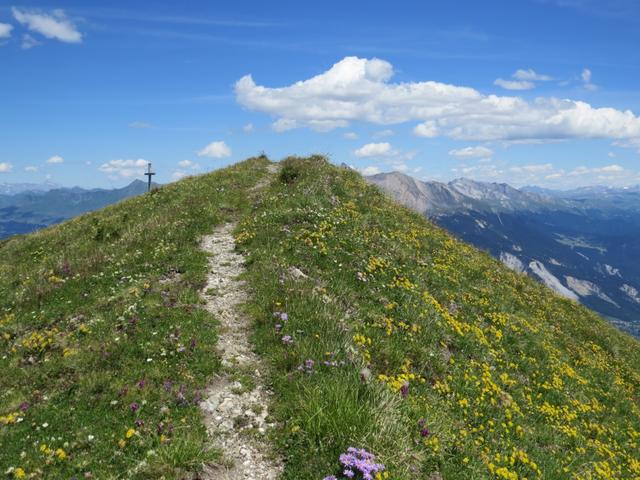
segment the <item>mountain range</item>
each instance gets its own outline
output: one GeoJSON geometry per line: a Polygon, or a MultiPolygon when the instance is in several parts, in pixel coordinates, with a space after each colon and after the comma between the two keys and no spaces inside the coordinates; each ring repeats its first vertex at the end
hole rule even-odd
{"type": "Polygon", "coordinates": [[[0,184],[0,231],[0,239],[17,234],[29,233],[44,227],[55,224],[86,212],[96,210],[124,199],[144,193],[147,189],[147,183],[139,180],[135,180],[125,187],[116,189],[84,189],[79,187],[67,188],[62,188],[54,184],[0,184]]]}
{"type": "Polygon", "coordinates": [[[446,183],[432,181],[424,182],[398,172],[391,172],[366,177],[368,181],[380,187],[401,203],[423,214],[458,237],[488,252],[511,268],[536,278],[561,295],[580,302],[604,316],[620,328],[635,335],[640,336],[640,267],[635,259],[640,258],[640,187],[622,188],[590,187],[567,191],[557,191],[533,187],[515,188],[503,183],[486,183],[463,178],[446,183]]]}

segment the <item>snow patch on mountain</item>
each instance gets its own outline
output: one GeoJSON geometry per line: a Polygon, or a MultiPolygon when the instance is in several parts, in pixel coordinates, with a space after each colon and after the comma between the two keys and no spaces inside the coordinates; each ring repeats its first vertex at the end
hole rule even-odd
{"type": "Polygon", "coordinates": [[[619,308],[619,305],[608,296],[601,291],[600,287],[590,281],[578,279],[574,277],[570,276],[565,276],[566,281],[569,288],[582,297],[594,295],[601,299],[610,303],[619,308]]]}
{"type": "Polygon", "coordinates": [[[514,255],[508,252],[500,252],[500,260],[509,268],[515,271],[520,272],[525,272],[525,267],[521,260],[514,255]]]}
{"type": "Polygon", "coordinates": [[[605,272],[611,276],[617,276],[622,279],[622,276],[619,269],[607,264],[604,264],[605,272]]]}
{"type": "Polygon", "coordinates": [[[623,286],[619,288],[622,291],[633,301],[639,304],[640,304],[640,293],[636,288],[632,286],[627,284],[623,284],[623,286]]]}
{"type": "Polygon", "coordinates": [[[590,258],[587,256],[581,253],[576,251],[575,253],[582,257],[588,261],[590,261],[590,258]]]}
{"type": "Polygon", "coordinates": [[[543,263],[536,260],[534,260],[529,263],[529,267],[533,273],[539,277],[545,285],[553,290],[560,295],[573,300],[578,301],[579,299],[578,295],[563,285],[561,281],[550,272],[547,269],[543,263]]]}

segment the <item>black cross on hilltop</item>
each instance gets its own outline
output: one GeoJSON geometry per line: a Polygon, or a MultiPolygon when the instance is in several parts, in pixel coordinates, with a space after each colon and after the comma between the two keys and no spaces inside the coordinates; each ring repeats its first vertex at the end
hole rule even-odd
{"type": "Polygon", "coordinates": [[[143,173],[148,177],[148,191],[150,191],[151,190],[152,176],[155,175],[155,172],[152,172],[151,165],[152,165],[149,161],[148,166],[148,168],[147,172],[143,173]]]}

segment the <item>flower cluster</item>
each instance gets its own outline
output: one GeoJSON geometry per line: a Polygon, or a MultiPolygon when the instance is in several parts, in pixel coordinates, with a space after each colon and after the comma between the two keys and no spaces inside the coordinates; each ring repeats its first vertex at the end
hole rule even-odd
{"type": "Polygon", "coordinates": [[[376,463],[375,456],[364,449],[358,449],[353,447],[349,447],[346,453],[339,455],[339,460],[343,468],[340,478],[334,475],[326,476],[323,480],[338,480],[338,478],[372,480],[379,480],[388,478],[387,472],[384,472],[385,466],[380,463],[376,463]]]}

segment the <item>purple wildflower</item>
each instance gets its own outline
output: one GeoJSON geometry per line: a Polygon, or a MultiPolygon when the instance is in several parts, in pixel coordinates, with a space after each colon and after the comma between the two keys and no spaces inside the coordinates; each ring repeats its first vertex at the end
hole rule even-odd
{"type": "Polygon", "coordinates": [[[25,412],[29,407],[30,406],[29,403],[26,402],[22,402],[19,407],[19,409],[23,412],[25,412]]]}
{"type": "Polygon", "coordinates": [[[287,320],[288,322],[288,314],[284,312],[283,312],[281,313],[280,314],[280,318],[281,320],[286,322],[287,320]]]}
{"type": "Polygon", "coordinates": [[[408,382],[404,382],[400,389],[400,392],[403,398],[405,398],[408,396],[409,392],[409,384],[408,382]]]}
{"type": "Polygon", "coordinates": [[[426,437],[430,435],[430,431],[429,428],[426,427],[422,429],[420,433],[421,437],[426,437]]]}
{"type": "Polygon", "coordinates": [[[145,379],[142,379],[137,382],[137,385],[139,389],[143,389],[145,387],[146,383],[145,379]]]}
{"type": "Polygon", "coordinates": [[[282,341],[285,345],[289,345],[293,344],[293,339],[290,335],[286,335],[282,337],[282,341]]]}
{"type": "Polygon", "coordinates": [[[132,412],[136,412],[138,409],[139,411],[140,405],[136,402],[134,402],[130,404],[130,408],[132,412]]]}
{"type": "Polygon", "coordinates": [[[142,419],[137,419],[135,422],[136,427],[140,427],[144,426],[144,422],[145,423],[142,419]]]}
{"type": "MultiPolygon", "coordinates": [[[[358,449],[351,447],[347,449],[347,453],[340,454],[339,460],[343,467],[343,475],[348,478],[354,478],[358,472],[364,480],[373,480],[376,474],[385,470],[384,465],[375,462],[375,456],[363,449],[358,449]]],[[[337,480],[336,476],[328,476],[323,480],[337,480]]]]}

